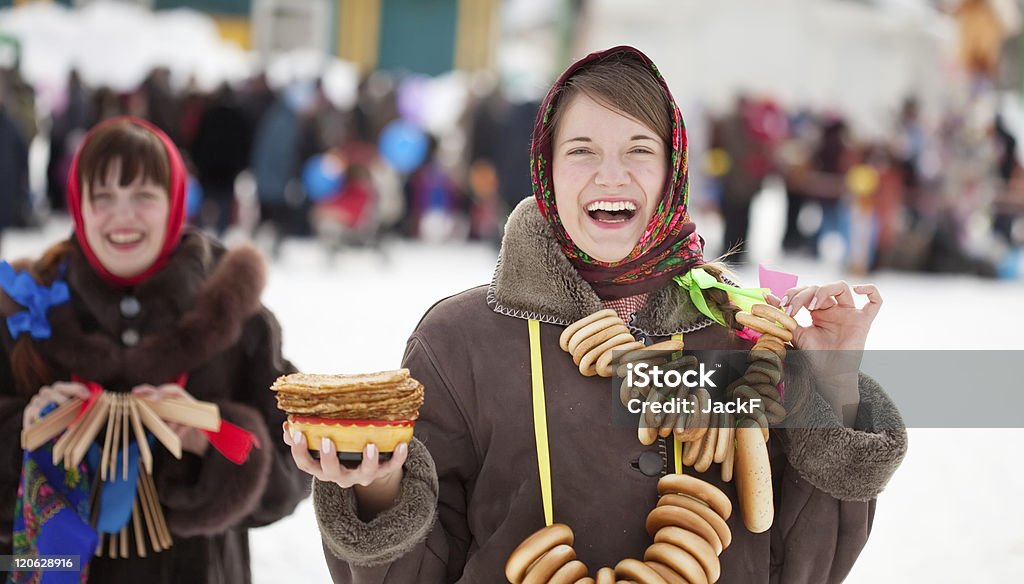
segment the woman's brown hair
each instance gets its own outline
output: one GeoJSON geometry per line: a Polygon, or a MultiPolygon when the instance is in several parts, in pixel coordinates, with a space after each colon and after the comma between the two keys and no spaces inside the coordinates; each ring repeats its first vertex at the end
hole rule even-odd
{"type": "MultiPolygon", "coordinates": [[[[13,378],[18,392],[26,396],[34,394],[43,386],[48,385],[56,381],[52,370],[39,353],[32,338],[28,334],[24,334],[14,342],[9,356],[13,378]]],[[[44,285],[51,285],[59,274],[61,266],[72,251],[73,245],[69,239],[50,247],[40,259],[31,266],[30,272],[35,280],[44,285]]]]}
{"type": "Polygon", "coordinates": [[[568,101],[577,94],[581,93],[640,122],[654,131],[665,144],[671,144],[672,120],[672,104],[651,68],[632,53],[623,52],[611,54],[585,67],[566,81],[559,93],[550,122],[544,131],[553,135],[568,101]]]}
{"type": "Polygon", "coordinates": [[[145,180],[150,180],[170,190],[171,170],[167,152],[159,137],[148,129],[128,121],[98,127],[92,131],[83,147],[79,160],[79,186],[82,193],[91,193],[94,187],[106,179],[111,166],[115,161],[119,161],[121,166],[119,185],[125,187],[140,176],[145,180]]]}

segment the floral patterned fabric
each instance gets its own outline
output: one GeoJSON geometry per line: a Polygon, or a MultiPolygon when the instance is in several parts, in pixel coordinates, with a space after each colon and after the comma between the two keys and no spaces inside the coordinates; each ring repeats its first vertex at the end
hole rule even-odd
{"type": "Polygon", "coordinates": [[[585,280],[589,282],[602,300],[617,299],[652,291],[665,285],[672,277],[703,263],[703,243],[687,213],[688,195],[687,138],[681,113],[658,69],[648,57],[634,47],[620,46],[591,54],[570,66],[555,83],[540,106],[534,128],[531,150],[531,172],[534,194],[541,212],[553,230],[566,256],[585,280]],[[623,260],[611,263],[593,259],[573,243],[560,221],[551,180],[552,136],[546,130],[566,82],[574,75],[596,62],[609,58],[621,58],[624,54],[633,56],[648,66],[663,88],[672,108],[672,121],[670,174],[661,200],[636,246],[623,260]]]}
{"type": "Polygon", "coordinates": [[[99,538],[88,522],[91,483],[85,462],[70,470],[52,464],[52,442],[24,455],[13,527],[13,555],[20,556],[78,555],[82,568],[81,572],[55,571],[14,571],[9,576],[9,581],[17,584],[83,583],[87,581],[88,571],[85,567],[96,549],[99,538]]]}

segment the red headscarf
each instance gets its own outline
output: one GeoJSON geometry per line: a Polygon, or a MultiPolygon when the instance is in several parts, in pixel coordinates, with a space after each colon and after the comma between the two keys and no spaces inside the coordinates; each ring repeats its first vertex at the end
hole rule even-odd
{"type": "Polygon", "coordinates": [[[86,258],[93,269],[106,281],[116,286],[127,287],[135,286],[149,278],[163,267],[179,243],[185,222],[186,188],[186,171],[180,154],[173,142],[164,132],[149,122],[135,117],[126,116],[111,119],[98,124],[86,134],[74,157],[69,170],[67,186],[67,196],[68,208],[74,221],[75,235],[86,258]],[[110,272],[100,261],[87,240],[83,221],[79,165],[80,157],[85,146],[98,129],[120,123],[129,123],[146,129],[158,137],[167,152],[170,172],[168,223],[166,227],[165,237],[158,257],[149,267],[140,274],[130,277],[121,277],[110,272]]]}
{"type": "Polygon", "coordinates": [[[703,240],[699,237],[687,212],[688,189],[687,138],[681,114],[664,80],[652,61],[639,50],[628,46],[619,46],[591,54],[570,66],[555,83],[540,106],[534,127],[531,151],[531,170],[534,194],[541,212],[548,222],[567,257],[584,280],[588,282],[602,300],[618,299],[652,291],[662,287],[674,277],[702,263],[703,240]],[[553,136],[546,130],[563,89],[570,78],[596,62],[624,54],[636,59],[645,65],[657,79],[671,106],[672,132],[669,145],[671,152],[669,174],[662,197],[644,232],[632,251],[619,262],[603,262],[591,257],[572,241],[559,219],[551,177],[552,145],[553,136]]]}

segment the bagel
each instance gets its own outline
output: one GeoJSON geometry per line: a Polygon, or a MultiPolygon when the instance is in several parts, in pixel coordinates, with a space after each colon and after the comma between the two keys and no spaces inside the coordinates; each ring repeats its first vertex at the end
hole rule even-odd
{"type": "Polygon", "coordinates": [[[696,533],[707,541],[714,549],[716,554],[720,554],[724,548],[721,540],[710,523],[697,513],[687,508],[674,505],[664,505],[657,507],[649,513],[646,522],[646,528],[651,538],[664,527],[671,526],[679,527],[696,533]]]}
{"type": "Polygon", "coordinates": [[[627,578],[640,584],[664,584],[663,578],[653,569],[642,561],[632,558],[625,558],[618,563],[615,567],[616,576],[620,578],[627,578]]]}
{"type": "Polygon", "coordinates": [[[569,348],[569,343],[572,336],[577,332],[586,326],[599,320],[609,317],[617,317],[617,313],[612,309],[603,309],[574,322],[564,329],[559,338],[559,345],[564,351],[571,352],[569,348]]]}
{"type": "Polygon", "coordinates": [[[740,420],[736,433],[737,448],[734,468],[738,496],[744,524],[751,533],[762,533],[771,527],[774,515],[774,506],[771,470],[767,448],[755,421],[748,419],[740,420]]]}
{"type": "Polygon", "coordinates": [[[720,414],[713,412],[710,416],[710,425],[701,442],[701,448],[694,466],[695,470],[702,473],[707,471],[710,467],[712,463],[717,445],[717,438],[719,433],[718,418],[720,414]]]}
{"type": "Polygon", "coordinates": [[[528,569],[524,578],[521,584],[547,584],[553,575],[570,562],[576,559],[576,553],[572,545],[560,544],[551,549],[532,565],[528,569]]]}
{"type": "Polygon", "coordinates": [[[766,361],[760,360],[756,360],[749,364],[747,369],[747,373],[763,372],[769,379],[769,384],[776,385],[781,381],[782,375],[781,369],[766,361]]]}
{"type": "Polygon", "coordinates": [[[559,545],[573,545],[574,535],[570,527],[564,524],[556,523],[539,530],[522,542],[510,555],[506,563],[505,572],[507,579],[514,584],[521,584],[528,568],[536,561],[549,551],[559,545]]]}
{"type": "Polygon", "coordinates": [[[727,450],[726,458],[721,464],[720,468],[721,474],[721,480],[724,482],[729,482],[732,480],[733,476],[736,447],[735,446],[735,426],[731,432],[733,437],[731,446],[727,450]]]}
{"type": "Polygon", "coordinates": [[[674,570],[665,565],[655,561],[646,561],[645,563],[657,572],[667,584],[688,584],[687,581],[674,570]]]}
{"type": "MultiPolygon", "coordinates": [[[[625,333],[630,333],[628,327],[624,324],[617,324],[613,323],[606,328],[596,331],[588,337],[581,340],[571,352],[573,356],[574,361],[578,366],[584,355],[590,351],[610,339],[618,335],[625,333]]],[[[582,335],[586,330],[577,333],[582,335]]],[[[632,334],[628,338],[633,339],[632,334]]]]}
{"type": "Polygon", "coordinates": [[[693,532],[676,527],[665,527],[654,536],[654,543],[664,542],[675,546],[688,552],[699,562],[708,578],[709,582],[714,583],[720,578],[721,566],[718,556],[708,542],[693,532]]]}
{"type": "Polygon", "coordinates": [[[615,584],[616,578],[614,570],[608,567],[600,568],[595,576],[595,584],[615,584]]]}
{"type": "Polygon", "coordinates": [[[596,347],[583,356],[579,364],[580,372],[587,376],[592,376],[598,374],[596,363],[598,359],[606,353],[613,351],[616,347],[636,341],[628,331],[615,336],[596,347]]]}
{"type": "Polygon", "coordinates": [[[615,356],[617,352],[624,351],[630,351],[644,346],[643,343],[634,339],[633,341],[613,348],[602,354],[598,359],[595,365],[599,375],[603,377],[610,377],[614,376],[621,377],[625,377],[626,370],[620,366],[619,370],[615,370],[613,366],[616,362],[615,356]]]}
{"type": "Polygon", "coordinates": [[[620,325],[625,326],[623,321],[617,316],[609,316],[588,324],[573,334],[568,343],[568,353],[575,355],[579,352],[578,349],[584,342],[603,331],[609,328],[620,325]]]}
{"type": "Polygon", "coordinates": [[[669,543],[659,542],[648,547],[644,555],[644,560],[662,563],[679,573],[686,581],[692,584],[709,584],[707,576],[702,566],[693,555],[669,543]]]}
{"type": "Polygon", "coordinates": [[[737,323],[763,334],[770,334],[786,342],[792,341],[793,333],[782,326],[776,324],[772,321],[746,312],[736,312],[735,319],[737,323]]]}
{"type": "Polygon", "coordinates": [[[671,493],[689,495],[704,502],[718,513],[723,519],[728,520],[732,512],[732,503],[721,489],[699,478],[683,474],[670,474],[661,478],[658,483],[659,496],[671,493]]]}
{"type": "Polygon", "coordinates": [[[713,461],[720,464],[724,462],[729,448],[733,446],[734,434],[734,416],[730,413],[723,413],[720,418],[719,427],[719,432],[713,461]]]}
{"type": "Polygon", "coordinates": [[[685,429],[679,439],[684,442],[700,440],[708,429],[710,417],[710,412],[707,411],[710,400],[710,395],[706,389],[698,387],[691,390],[689,398],[691,402],[690,411],[686,418],[685,429]]]}
{"type": "Polygon", "coordinates": [[[550,577],[546,584],[574,584],[580,580],[587,577],[587,566],[578,560],[574,559],[565,564],[550,577]]]}
{"type": "Polygon", "coordinates": [[[684,466],[693,466],[696,462],[700,454],[701,447],[703,442],[703,437],[693,441],[685,442],[683,451],[682,462],[684,466]]]}
{"type": "Polygon", "coordinates": [[[675,426],[674,431],[675,438],[681,442],[687,443],[692,441],[697,438],[697,433],[695,429],[689,429],[689,426],[694,423],[691,419],[696,415],[694,412],[698,404],[697,396],[692,392],[688,392],[686,396],[681,396],[680,399],[686,402],[685,409],[682,407],[675,426]]]}
{"type": "Polygon", "coordinates": [[[723,550],[728,548],[731,544],[732,539],[731,530],[726,521],[713,509],[705,503],[689,495],[675,494],[665,494],[659,498],[657,506],[671,505],[690,510],[703,518],[714,530],[722,545],[723,550]]]}
{"type": "Polygon", "coordinates": [[[755,342],[751,349],[761,351],[769,351],[774,353],[784,362],[786,356],[787,350],[786,344],[779,338],[769,334],[762,334],[755,342]]]}
{"type": "Polygon", "coordinates": [[[782,397],[777,387],[768,383],[762,383],[749,386],[759,394],[764,397],[781,404],[782,402],[782,397]]]}
{"type": "MultiPolygon", "coordinates": [[[[665,414],[663,421],[659,430],[659,436],[663,438],[670,436],[673,432],[680,414],[677,410],[671,413],[665,414]]],[[[681,400],[680,393],[686,389],[682,389],[674,394],[671,399],[674,401],[681,400]]],[[[681,401],[677,401],[677,405],[681,403],[681,401]]]]}
{"type": "Polygon", "coordinates": [[[773,321],[779,324],[791,333],[795,331],[798,325],[796,320],[785,312],[778,308],[768,304],[760,303],[753,305],[750,311],[752,315],[764,318],[769,321],[773,321]]]}
{"type": "Polygon", "coordinates": [[[743,399],[751,403],[752,408],[754,403],[758,404],[756,410],[764,410],[765,408],[764,404],[765,398],[760,394],[749,386],[747,385],[741,385],[733,391],[733,399],[743,399]]]}
{"type": "Polygon", "coordinates": [[[781,370],[784,364],[782,358],[774,351],[762,348],[758,348],[755,346],[748,354],[747,360],[748,364],[759,361],[763,361],[776,368],[781,370]]]}
{"type": "Polygon", "coordinates": [[[668,363],[671,359],[671,354],[682,350],[684,346],[683,341],[672,339],[631,350],[625,353],[620,356],[619,362],[624,364],[632,362],[644,362],[660,360],[660,364],[668,363]]]}

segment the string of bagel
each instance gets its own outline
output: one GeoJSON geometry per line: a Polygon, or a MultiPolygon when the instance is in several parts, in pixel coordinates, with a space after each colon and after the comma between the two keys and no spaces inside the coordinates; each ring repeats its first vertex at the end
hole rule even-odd
{"type": "MultiPolygon", "coordinates": [[[[592,577],[587,566],[577,559],[571,526],[553,522],[550,506],[550,468],[545,472],[547,441],[546,427],[541,432],[538,402],[543,403],[543,379],[538,379],[539,343],[530,347],[534,370],[534,406],[542,487],[547,525],[523,541],[508,558],[505,575],[512,584],[609,584],[632,581],[642,584],[714,584],[722,574],[719,556],[733,540],[727,522],[734,506],[727,495],[716,486],[693,475],[682,474],[682,466],[690,466],[699,473],[708,472],[713,464],[719,464],[722,482],[735,480],[740,514],[745,527],[754,534],[769,530],[775,516],[768,449],[769,427],[785,418],[782,383],[787,348],[798,323],[780,309],[764,303],[756,303],[735,315],[737,323],[759,334],[747,357],[745,372],[725,389],[723,398],[745,405],[740,415],[709,408],[713,396],[703,387],[654,388],[630,385],[627,369],[643,363],[684,372],[698,367],[697,357],[682,354],[684,346],[681,336],[647,346],[637,340],[623,320],[611,309],[598,311],[569,325],[559,337],[560,348],[570,354],[582,375],[622,378],[619,395],[624,406],[636,398],[647,402],[688,401],[687,412],[663,413],[660,408],[644,407],[639,417],[638,439],[647,446],[660,437],[674,436],[677,461],[676,472],[658,480],[659,503],[647,516],[645,526],[652,539],[642,558],[624,558],[613,567],[601,567],[592,577]]],[[[531,336],[540,332],[531,325],[531,336]]]]}

